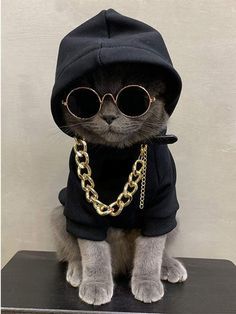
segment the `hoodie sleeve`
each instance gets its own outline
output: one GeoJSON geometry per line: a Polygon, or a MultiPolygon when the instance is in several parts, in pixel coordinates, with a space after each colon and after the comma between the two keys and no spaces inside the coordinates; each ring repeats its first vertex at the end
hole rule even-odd
{"type": "Polygon", "coordinates": [[[59,200],[64,206],[64,214],[66,217],[66,228],[67,232],[71,234],[77,238],[82,238],[90,240],[98,241],[105,240],[108,226],[106,218],[98,215],[92,205],[86,201],[85,194],[81,187],[81,184],[76,172],[76,168],[74,160],[74,154],[72,150],[70,161],[70,171],[67,184],[67,188],[62,190],[59,195],[59,200]]]}
{"type": "Polygon", "coordinates": [[[176,170],[174,161],[172,156],[167,146],[168,145],[161,145],[155,148],[155,162],[157,178],[157,189],[153,198],[149,203],[144,215],[144,222],[142,230],[142,235],[147,236],[157,236],[165,234],[169,232],[177,226],[176,217],[176,213],[179,207],[178,201],[177,200],[175,184],[176,184],[176,170]]]}

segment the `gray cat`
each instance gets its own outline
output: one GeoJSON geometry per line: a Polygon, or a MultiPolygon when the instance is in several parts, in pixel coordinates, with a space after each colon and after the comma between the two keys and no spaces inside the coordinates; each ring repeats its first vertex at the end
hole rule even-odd
{"type": "MultiPolygon", "coordinates": [[[[79,297],[86,303],[97,305],[109,302],[112,298],[114,287],[114,280],[117,275],[123,274],[131,278],[131,289],[135,298],[146,303],[158,301],[164,296],[164,289],[161,280],[166,280],[172,283],[182,282],[187,279],[187,272],[183,265],[177,260],[167,255],[166,248],[167,239],[175,232],[158,236],[142,236],[139,229],[124,229],[109,227],[105,241],[95,241],[74,237],[66,231],[66,220],[63,214],[63,206],[52,211],[51,221],[56,241],[58,260],[68,262],[66,280],[74,287],[79,287],[79,297]]],[[[146,114],[135,119],[131,119],[120,114],[111,96],[105,98],[100,111],[96,116],[88,121],[79,121],[67,111],[65,106],[61,105],[63,116],[64,124],[61,128],[72,133],[76,136],[85,138],[88,143],[101,144],[113,147],[125,148],[139,142],[151,140],[159,135],[165,130],[169,116],[165,109],[165,102],[168,97],[165,73],[155,71],[151,66],[125,63],[99,68],[88,75],[82,77],[75,83],[73,87],[85,86],[93,88],[101,95],[108,93],[115,95],[121,88],[130,84],[137,84],[143,86],[156,99],[146,114]]]]}

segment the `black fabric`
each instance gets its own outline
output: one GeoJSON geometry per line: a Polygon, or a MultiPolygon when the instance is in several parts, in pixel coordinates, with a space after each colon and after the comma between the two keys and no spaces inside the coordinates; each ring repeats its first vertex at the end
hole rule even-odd
{"type": "MultiPolygon", "coordinates": [[[[162,37],[158,31],[146,24],[128,17],[122,15],[112,9],[103,11],[76,28],[64,37],[60,44],[57,63],[55,82],[52,93],[51,100],[51,108],[54,119],[60,128],[64,123],[60,107],[62,99],[76,84],[77,79],[95,68],[102,67],[111,64],[123,62],[149,64],[159,68],[165,75],[168,79],[168,93],[169,97],[166,109],[169,115],[171,115],[176,105],[179,98],[182,86],[181,78],[173,66],[169,54],[162,37]]],[[[74,135],[64,128],[63,131],[69,135],[74,135]]]]}
{"type": "MultiPolygon", "coordinates": [[[[59,197],[60,202],[64,205],[64,214],[67,218],[67,231],[76,237],[94,240],[104,240],[109,226],[126,229],[139,228],[144,236],[158,236],[170,232],[176,225],[176,212],[179,207],[176,195],[175,185],[176,181],[176,173],[174,161],[167,145],[160,145],[154,141],[148,144],[148,150],[147,179],[146,186],[145,205],[144,209],[139,209],[140,188],[134,195],[133,200],[122,212],[119,216],[100,216],[94,209],[92,204],[87,202],[84,192],[81,187],[81,182],[77,175],[76,168],[73,149],[70,156],[70,170],[67,187],[60,192],[59,197]]],[[[140,150],[140,143],[128,148],[121,149],[89,144],[88,149],[92,171],[92,176],[94,180],[96,189],[102,202],[109,204],[116,200],[117,196],[121,193],[131,171],[133,163],[138,157],[140,150]]]]}
{"type": "MultiPolygon", "coordinates": [[[[58,126],[68,135],[74,135],[61,126],[65,124],[62,117],[61,108],[61,102],[63,98],[76,84],[78,78],[99,67],[122,62],[146,64],[157,68],[167,79],[168,97],[165,110],[171,115],[176,105],[180,95],[182,84],[181,79],[173,65],[162,37],[158,31],[141,22],[122,15],[113,10],[104,10],[75,29],[63,38],[60,44],[57,63],[56,76],[51,98],[51,108],[53,117],[58,126]]],[[[178,203],[175,190],[176,174],[174,162],[166,143],[174,143],[178,139],[173,136],[165,136],[166,129],[161,137],[148,143],[148,160],[145,205],[144,209],[139,209],[140,188],[136,193],[131,204],[124,208],[121,214],[115,217],[98,215],[92,205],[86,201],[85,194],[81,187],[80,181],[77,176],[73,150],[70,159],[70,170],[67,187],[59,193],[60,202],[64,205],[64,214],[67,219],[67,231],[76,237],[94,240],[104,240],[109,226],[120,228],[140,228],[144,236],[157,236],[171,231],[176,225],[175,215],[178,208],[178,203]]],[[[113,202],[122,191],[132,167],[140,152],[140,142],[128,148],[121,149],[88,143],[88,150],[93,177],[100,200],[107,204],[113,202]]]]}

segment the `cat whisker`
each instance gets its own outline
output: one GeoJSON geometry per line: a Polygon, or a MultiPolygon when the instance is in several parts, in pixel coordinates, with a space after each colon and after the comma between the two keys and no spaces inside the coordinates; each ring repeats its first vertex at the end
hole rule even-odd
{"type": "Polygon", "coordinates": [[[81,126],[81,122],[80,122],[73,124],[69,124],[60,126],[61,129],[69,128],[70,127],[81,126]]]}

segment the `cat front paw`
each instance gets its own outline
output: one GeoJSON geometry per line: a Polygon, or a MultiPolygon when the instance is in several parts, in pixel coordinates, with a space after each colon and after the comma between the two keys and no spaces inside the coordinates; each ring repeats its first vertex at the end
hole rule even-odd
{"type": "Polygon", "coordinates": [[[79,288],[79,297],[85,302],[89,304],[98,305],[104,304],[110,302],[113,294],[113,283],[107,282],[100,282],[82,281],[82,282],[79,288]]]}
{"type": "Polygon", "coordinates": [[[141,301],[145,303],[148,303],[155,302],[161,299],[164,295],[164,289],[163,285],[160,280],[154,281],[156,280],[137,278],[139,277],[135,278],[132,278],[131,283],[131,288],[132,292],[136,299],[141,301]]]}
{"type": "Polygon", "coordinates": [[[82,274],[81,273],[81,268],[79,262],[75,261],[71,262],[69,262],[68,265],[66,274],[66,278],[67,282],[71,284],[71,286],[76,287],[78,287],[81,281],[82,274]]]}
{"type": "Polygon", "coordinates": [[[163,262],[161,270],[161,280],[166,280],[171,283],[184,282],[187,278],[187,272],[185,268],[177,259],[167,257],[163,262]]]}

